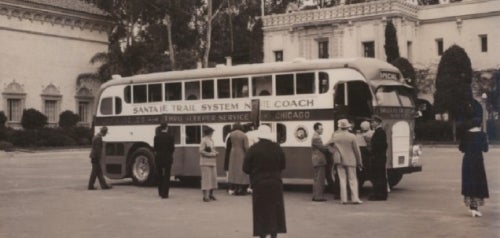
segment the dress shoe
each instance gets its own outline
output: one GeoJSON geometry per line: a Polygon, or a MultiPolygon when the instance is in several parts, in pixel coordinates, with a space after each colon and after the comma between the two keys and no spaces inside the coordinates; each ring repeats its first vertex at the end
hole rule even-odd
{"type": "Polygon", "coordinates": [[[218,200],[212,195],[208,197],[210,198],[209,199],[214,201],[218,200]]]}
{"type": "Polygon", "coordinates": [[[472,217],[481,217],[482,215],[482,213],[477,210],[470,210],[472,215],[472,217]]]}
{"type": "Polygon", "coordinates": [[[313,198],[312,201],[317,202],[323,202],[327,201],[327,199],[321,198],[322,199],[317,199],[313,198]]]}
{"type": "Polygon", "coordinates": [[[353,204],[360,204],[364,203],[360,200],[356,201],[353,201],[353,204]]]}

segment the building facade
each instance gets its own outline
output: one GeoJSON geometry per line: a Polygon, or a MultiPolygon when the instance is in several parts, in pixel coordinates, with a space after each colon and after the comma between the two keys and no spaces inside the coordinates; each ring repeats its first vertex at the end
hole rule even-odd
{"type": "Polygon", "coordinates": [[[69,110],[79,115],[81,124],[87,126],[91,124],[94,104],[95,94],[99,85],[89,82],[77,85],[77,76],[82,73],[92,72],[96,71],[96,66],[90,64],[90,60],[96,53],[107,51],[108,43],[108,33],[112,26],[105,13],[93,6],[79,0],[0,0],[0,111],[4,112],[7,117],[7,126],[19,127],[22,115],[24,109],[33,108],[45,114],[51,127],[57,125],[60,113],[69,110]]]}
{"type": "MultiPolygon", "coordinates": [[[[500,21],[500,0],[465,0],[458,2],[451,2],[443,0],[437,5],[418,5],[416,0],[378,0],[361,3],[308,10],[289,9],[285,14],[268,15],[263,18],[264,32],[264,62],[288,61],[298,58],[314,59],[319,58],[358,57],[373,57],[382,60],[387,60],[384,48],[385,40],[385,29],[388,19],[392,21],[396,28],[400,56],[408,59],[416,69],[436,68],[442,54],[446,49],[454,44],[464,48],[471,60],[473,69],[478,70],[499,69],[500,45],[497,40],[500,36],[500,31],[496,30],[500,21]]],[[[432,94],[422,96],[432,102],[432,94]]]]}

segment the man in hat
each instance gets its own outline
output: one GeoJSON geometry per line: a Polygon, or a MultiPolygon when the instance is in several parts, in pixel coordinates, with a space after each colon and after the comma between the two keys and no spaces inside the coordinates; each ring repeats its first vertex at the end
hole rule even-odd
{"type": "Polygon", "coordinates": [[[173,155],[175,148],[174,144],[175,144],[174,138],[172,134],[168,132],[168,125],[166,122],[162,122],[158,128],[156,129],[156,133],[154,139],[155,160],[158,173],[159,177],[158,190],[159,196],[162,198],[168,198],[169,195],[170,179],[171,166],[173,161],[173,155]]]}
{"type": "Polygon", "coordinates": [[[339,119],[338,124],[339,130],[334,133],[332,138],[328,144],[332,144],[333,143],[340,156],[340,161],[337,161],[338,165],[336,167],[340,182],[340,186],[341,204],[347,204],[348,202],[347,185],[350,188],[351,202],[355,204],[361,204],[362,202],[359,198],[358,185],[356,169],[357,167],[362,168],[363,164],[362,163],[361,154],[357,143],[356,136],[349,131],[351,125],[347,119],[339,119]]]}
{"type": "Polygon", "coordinates": [[[371,149],[373,157],[371,166],[373,171],[371,172],[373,185],[373,193],[370,195],[369,200],[374,201],[378,201],[387,200],[388,193],[387,190],[386,165],[387,158],[386,153],[388,146],[386,133],[382,126],[382,118],[375,115],[372,121],[372,127],[374,128],[374,132],[371,141],[371,149]]]}
{"type": "Polygon", "coordinates": [[[100,129],[100,132],[96,134],[92,141],[92,147],[90,155],[92,166],[91,174],[89,180],[88,186],[88,190],[94,190],[97,188],[94,186],[96,178],[98,178],[101,188],[102,189],[111,189],[111,186],[107,184],[102,171],[100,163],[101,162],[102,150],[103,145],[102,138],[108,133],[108,128],[105,126],[100,129]]]}

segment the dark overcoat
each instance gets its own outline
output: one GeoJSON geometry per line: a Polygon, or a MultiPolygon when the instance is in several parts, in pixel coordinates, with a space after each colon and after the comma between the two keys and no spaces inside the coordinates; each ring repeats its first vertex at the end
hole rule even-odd
{"type": "Polygon", "coordinates": [[[488,145],[486,135],[485,133],[480,131],[475,132],[467,131],[463,137],[459,146],[459,150],[464,153],[462,164],[462,187],[461,192],[463,196],[478,198],[488,198],[489,194],[482,153],[488,151],[488,145]]]}
{"type": "Polygon", "coordinates": [[[164,168],[171,165],[173,160],[173,155],[175,148],[175,143],[173,135],[169,133],[159,132],[154,138],[154,149],[156,154],[155,159],[156,164],[157,168],[164,168]]]}
{"type": "Polygon", "coordinates": [[[284,204],[283,191],[283,186],[281,178],[281,172],[285,167],[285,155],[279,144],[265,139],[261,139],[249,149],[245,157],[243,167],[243,171],[250,175],[250,180],[253,191],[252,195],[253,209],[253,236],[259,236],[269,234],[286,233],[286,225],[284,204]]]}

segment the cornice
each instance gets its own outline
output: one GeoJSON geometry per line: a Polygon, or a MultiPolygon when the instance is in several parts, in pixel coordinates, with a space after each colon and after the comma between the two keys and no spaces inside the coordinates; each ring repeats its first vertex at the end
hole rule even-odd
{"type": "Polygon", "coordinates": [[[39,22],[42,24],[49,24],[54,25],[67,26],[72,29],[76,28],[82,30],[96,31],[103,32],[108,32],[112,27],[112,22],[104,16],[100,16],[91,14],[83,13],[71,12],[68,10],[58,10],[58,11],[42,8],[35,8],[35,4],[23,5],[2,1],[0,4],[0,15],[4,15],[9,19],[16,18],[21,21],[26,20],[32,22],[39,22]]]}

